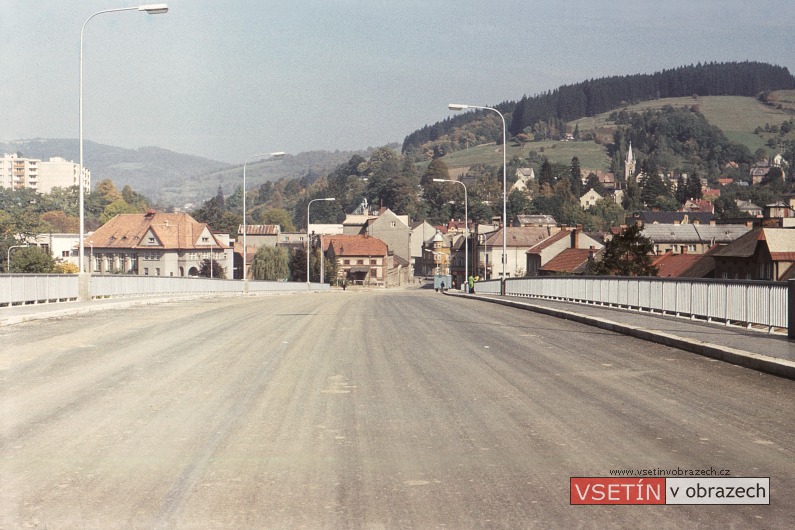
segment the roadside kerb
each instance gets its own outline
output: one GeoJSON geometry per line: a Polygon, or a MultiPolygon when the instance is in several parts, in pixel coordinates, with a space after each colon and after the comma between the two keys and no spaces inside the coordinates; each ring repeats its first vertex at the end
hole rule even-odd
{"type": "Polygon", "coordinates": [[[147,297],[96,299],[83,302],[74,302],[76,301],[43,304],[32,304],[0,309],[0,327],[45,319],[73,316],[108,310],[121,309],[172,302],[186,301],[207,298],[215,298],[222,297],[227,298],[243,296],[249,297],[300,294],[306,294],[306,291],[264,291],[244,294],[232,292],[207,293],[184,295],[167,295],[155,297],[147,297]],[[23,311],[18,314],[4,314],[12,311],[17,308],[23,311]],[[3,311],[8,308],[11,311],[3,311]]]}
{"type": "Polygon", "coordinates": [[[746,351],[689,338],[683,338],[672,334],[659,331],[654,331],[609,320],[564,310],[549,308],[529,303],[483,296],[458,294],[449,293],[453,295],[536,312],[592,326],[675,348],[774,375],[791,379],[795,379],[795,362],[784,359],[779,359],[746,351]]]}

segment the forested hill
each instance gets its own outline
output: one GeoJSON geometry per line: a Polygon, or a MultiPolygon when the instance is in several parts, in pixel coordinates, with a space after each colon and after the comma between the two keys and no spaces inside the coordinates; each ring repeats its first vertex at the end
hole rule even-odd
{"type": "MultiPolygon", "coordinates": [[[[652,74],[641,74],[609,77],[586,81],[572,85],[565,85],[551,91],[531,97],[524,96],[519,102],[504,102],[497,107],[502,113],[511,113],[509,131],[514,136],[539,123],[553,120],[565,122],[610,111],[626,105],[655,99],[696,95],[703,96],[721,95],[754,97],[763,92],[795,88],[795,79],[786,68],[758,62],[733,62],[729,63],[711,63],[685,66],[652,74]]],[[[403,145],[403,153],[419,152],[421,146],[451,133],[457,128],[483,118],[481,113],[468,113],[423,128],[407,136],[403,145]]],[[[498,131],[492,140],[497,140],[502,131],[498,131]]]]}

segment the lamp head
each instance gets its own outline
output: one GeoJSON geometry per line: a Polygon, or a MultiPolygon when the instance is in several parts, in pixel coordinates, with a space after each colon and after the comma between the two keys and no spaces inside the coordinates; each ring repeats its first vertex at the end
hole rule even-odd
{"type": "Polygon", "coordinates": [[[469,108],[469,105],[451,103],[451,104],[448,105],[448,109],[457,111],[464,110],[469,108]]]}
{"type": "Polygon", "coordinates": [[[274,153],[270,153],[270,156],[274,158],[281,158],[285,156],[287,154],[284,152],[272,152],[274,153]]]}
{"type": "Polygon", "coordinates": [[[168,12],[168,8],[167,4],[151,4],[147,5],[142,5],[138,7],[138,10],[147,12],[149,14],[164,14],[168,12]]]}

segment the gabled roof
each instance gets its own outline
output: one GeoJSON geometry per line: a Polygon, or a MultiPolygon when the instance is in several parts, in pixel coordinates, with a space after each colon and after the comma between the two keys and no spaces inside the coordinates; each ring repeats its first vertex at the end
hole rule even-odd
{"type": "Polygon", "coordinates": [[[543,250],[547,248],[554,243],[566,238],[570,236],[571,232],[567,229],[562,229],[561,231],[545,239],[539,243],[530,248],[526,253],[531,254],[539,253],[543,250]]]}
{"type": "Polygon", "coordinates": [[[160,213],[152,211],[145,214],[118,214],[85,239],[85,244],[91,244],[96,248],[141,249],[145,248],[164,249],[191,249],[200,248],[205,249],[211,244],[219,248],[227,248],[210,230],[206,223],[200,223],[186,213],[160,213]],[[210,242],[202,244],[201,237],[210,237],[210,242]],[[149,243],[149,237],[156,239],[153,243],[149,243]]]}
{"type": "Polygon", "coordinates": [[[764,241],[771,255],[772,261],[782,261],[786,262],[795,261],[795,229],[777,228],[756,228],[715,253],[716,257],[750,258],[755,254],[758,243],[764,241]]]}
{"type": "Polygon", "coordinates": [[[541,272],[567,273],[583,272],[591,256],[594,251],[587,249],[582,249],[570,248],[563,251],[548,262],[544,266],[540,268],[541,272]]]}
{"type": "Polygon", "coordinates": [[[653,261],[653,265],[658,268],[657,276],[662,277],[681,277],[685,276],[687,271],[693,267],[697,262],[704,258],[704,255],[694,254],[675,254],[668,252],[657,258],[653,261]]]}
{"type": "MultiPolygon", "coordinates": [[[[529,248],[550,237],[550,232],[547,227],[508,227],[505,238],[507,247],[529,248]]],[[[491,246],[503,245],[503,227],[496,231],[488,235],[484,244],[491,246]]]]}
{"type": "Polygon", "coordinates": [[[336,235],[328,237],[328,248],[333,251],[336,256],[383,256],[387,255],[387,245],[382,240],[364,235],[336,235]]]}

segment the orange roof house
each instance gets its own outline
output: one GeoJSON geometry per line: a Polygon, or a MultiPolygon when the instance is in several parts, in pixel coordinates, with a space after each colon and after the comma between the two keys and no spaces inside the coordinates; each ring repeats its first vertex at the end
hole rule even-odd
{"type": "Polygon", "coordinates": [[[336,235],[325,238],[324,245],[327,249],[327,258],[337,261],[338,281],[345,281],[352,284],[385,284],[389,267],[389,257],[388,248],[385,242],[379,239],[365,235],[336,235]]]}
{"type": "Polygon", "coordinates": [[[178,276],[197,276],[203,259],[213,258],[226,268],[231,264],[231,254],[228,246],[212,232],[206,223],[200,223],[185,213],[161,213],[151,210],[145,214],[120,214],[112,218],[84,240],[85,246],[91,253],[90,271],[101,273],[123,273],[143,275],[178,276]]]}

